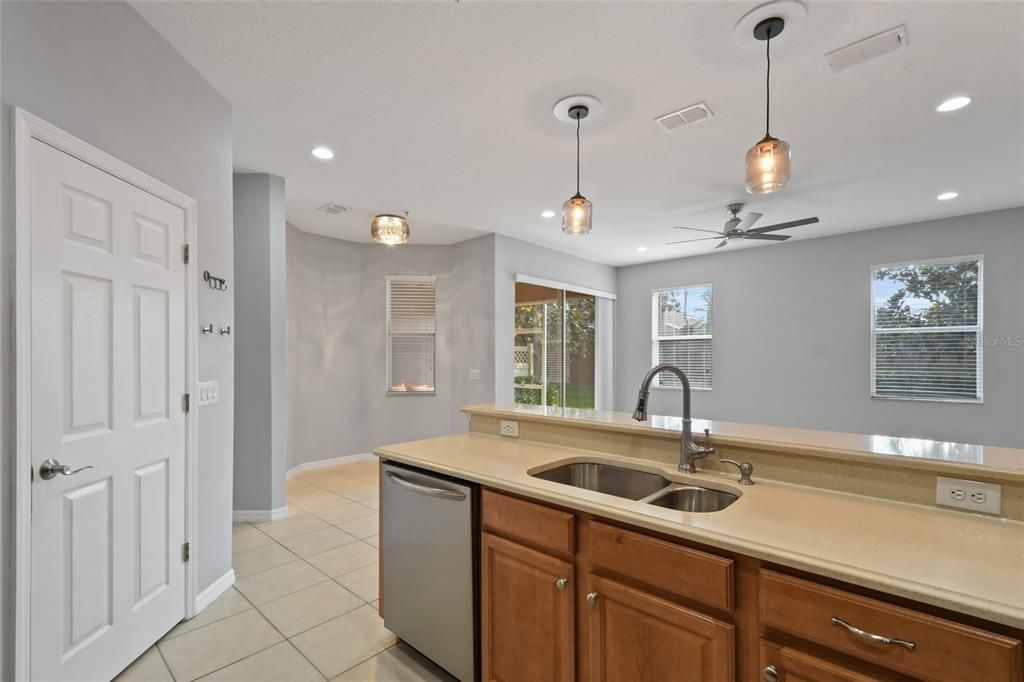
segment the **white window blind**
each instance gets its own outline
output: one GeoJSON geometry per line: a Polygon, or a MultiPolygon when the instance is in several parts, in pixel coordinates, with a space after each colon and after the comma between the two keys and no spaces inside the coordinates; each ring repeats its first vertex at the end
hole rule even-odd
{"type": "Polygon", "coordinates": [[[882,398],[977,402],[982,401],[982,284],[983,262],[980,256],[876,266],[872,268],[872,340],[871,393],[873,397],[882,398]]]}
{"type": "MultiPolygon", "coordinates": [[[[652,365],[664,363],[675,365],[686,374],[692,389],[710,389],[712,385],[712,286],[708,284],[655,291],[652,295],[652,365]]],[[[657,387],[680,388],[682,383],[674,374],[662,372],[657,379],[657,387]]]]}
{"type": "Polygon", "coordinates": [[[387,281],[387,336],[388,394],[432,394],[435,390],[436,281],[434,276],[388,276],[387,281]]]}

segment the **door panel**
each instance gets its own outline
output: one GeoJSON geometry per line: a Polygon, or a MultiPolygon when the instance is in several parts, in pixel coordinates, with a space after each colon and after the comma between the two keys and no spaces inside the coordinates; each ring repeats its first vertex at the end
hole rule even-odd
{"type": "Polygon", "coordinates": [[[547,681],[571,682],[574,678],[573,593],[573,564],[484,532],[482,536],[482,556],[481,560],[483,679],[490,682],[547,681]],[[567,580],[560,590],[557,582],[563,577],[567,580]]]}
{"type": "Polygon", "coordinates": [[[619,583],[590,574],[587,591],[596,595],[596,600],[584,607],[588,617],[588,635],[586,643],[592,680],[606,682],[629,680],[636,682],[731,682],[734,678],[734,630],[733,626],[619,583]]]}
{"type": "Polygon", "coordinates": [[[185,391],[185,265],[173,254],[184,242],[184,211],[42,142],[30,142],[31,221],[32,462],[35,473],[32,488],[31,674],[35,679],[106,679],[114,676],[184,616],[184,569],[180,550],[184,537],[184,482],[185,420],[180,397],[185,391]],[[44,480],[38,473],[41,462],[51,458],[82,472],[44,480]]]}

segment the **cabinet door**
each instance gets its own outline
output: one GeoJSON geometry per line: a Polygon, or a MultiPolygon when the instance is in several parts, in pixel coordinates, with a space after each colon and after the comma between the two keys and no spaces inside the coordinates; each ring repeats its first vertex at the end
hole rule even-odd
{"type": "Polygon", "coordinates": [[[884,680],[905,679],[894,676],[888,678],[871,676],[852,670],[838,663],[822,659],[787,647],[783,647],[770,642],[761,641],[761,679],[765,682],[880,682],[884,680]]]}
{"type": "Polygon", "coordinates": [[[547,681],[572,682],[574,675],[574,570],[572,564],[485,532],[482,536],[481,580],[482,600],[482,658],[483,680],[496,682],[547,681]]]}
{"type": "Polygon", "coordinates": [[[619,682],[626,680],[637,682],[731,682],[734,678],[734,629],[731,625],[608,579],[591,575],[588,582],[587,604],[584,609],[588,616],[587,648],[592,681],[619,682]]]}

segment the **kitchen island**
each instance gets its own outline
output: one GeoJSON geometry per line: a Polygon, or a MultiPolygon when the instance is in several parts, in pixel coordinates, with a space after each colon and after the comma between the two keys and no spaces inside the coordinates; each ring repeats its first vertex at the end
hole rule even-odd
{"type": "Polygon", "coordinates": [[[1018,476],[1012,449],[998,465],[842,450],[830,454],[827,446],[802,444],[795,454],[785,442],[712,432],[721,455],[735,458],[756,453],[754,485],[740,486],[735,472],[720,470],[715,454],[701,461],[698,473],[684,476],[674,469],[679,447],[672,430],[611,419],[584,419],[524,414],[498,406],[468,407],[472,432],[379,448],[380,457],[481,485],[483,644],[484,677],[514,663],[505,647],[530,645],[546,650],[530,657],[550,679],[616,679],[609,671],[637,670],[643,659],[675,661],[673,653],[603,639],[608,627],[619,633],[661,622],[659,647],[693,647],[691,659],[706,667],[703,679],[770,679],[773,670],[836,669],[847,677],[815,673],[805,679],[1021,680],[1024,629],[1024,522],[934,507],[934,478],[937,473],[972,476],[1004,485],[1004,507],[1016,515],[1018,476]],[[693,514],[532,476],[568,462],[598,462],[737,495],[738,499],[720,511],[693,514]],[[534,603],[544,618],[556,614],[565,621],[541,641],[511,630],[491,601],[505,598],[515,587],[517,603],[534,603]],[[495,435],[502,419],[517,419],[518,439],[495,435]],[[921,481],[931,480],[931,503],[920,503],[921,481]],[[551,590],[535,582],[546,570],[553,576],[551,590]],[[854,490],[843,490],[836,478],[845,478],[854,490]],[[793,475],[796,481],[760,472],[793,475]],[[775,457],[788,463],[770,466],[775,457]]]}

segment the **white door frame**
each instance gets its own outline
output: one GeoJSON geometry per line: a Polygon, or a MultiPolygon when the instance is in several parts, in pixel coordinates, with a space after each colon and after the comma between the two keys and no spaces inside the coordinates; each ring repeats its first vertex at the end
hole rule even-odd
{"type": "MultiPolygon", "coordinates": [[[[184,211],[186,240],[191,252],[186,268],[185,314],[186,391],[194,398],[196,393],[197,351],[197,300],[198,284],[196,251],[197,237],[197,204],[195,200],[61,129],[20,108],[14,108],[15,192],[15,275],[16,441],[14,526],[15,530],[14,661],[15,680],[31,679],[30,619],[31,615],[31,447],[31,205],[30,168],[31,140],[38,140],[168,202],[184,211]]],[[[185,453],[185,540],[192,548],[190,560],[185,567],[185,618],[196,614],[197,580],[197,554],[194,548],[196,536],[196,467],[197,437],[195,399],[185,417],[186,432],[185,453]]]]}

